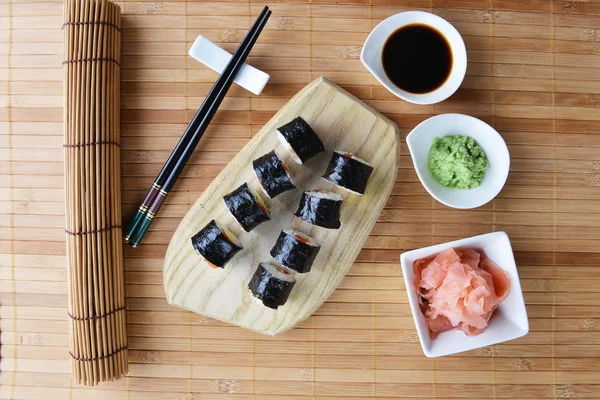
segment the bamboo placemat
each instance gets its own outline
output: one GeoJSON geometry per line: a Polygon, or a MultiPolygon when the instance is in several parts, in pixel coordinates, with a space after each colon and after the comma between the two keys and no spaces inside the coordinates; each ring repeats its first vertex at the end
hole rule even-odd
{"type": "MultiPolygon", "coordinates": [[[[0,0],[0,257],[1,399],[284,399],[447,398],[498,399],[600,398],[600,3],[533,0],[342,0],[338,2],[270,2],[274,13],[248,60],[273,76],[260,98],[234,86],[141,248],[125,250],[127,312],[131,367],[129,377],[91,389],[72,384],[70,367],[64,229],[62,122],[62,2],[0,0]],[[205,187],[256,131],[301,87],[321,75],[333,80],[397,122],[404,137],[417,123],[437,113],[462,112],[484,119],[499,130],[509,145],[513,163],[507,185],[495,201],[477,210],[451,210],[433,201],[419,184],[404,145],[397,186],[357,262],[330,300],[300,327],[274,340],[167,306],[161,283],[162,258],[177,223],[205,187]],[[496,230],[506,230],[513,243],[530,318],[531,333],[522,339],[460,355],[433,360],[425,359],[418,343],[397,262],[401,251],[496,230]],[[413,106],[392,96],[369,75],[359,62],[360,47],[371,28],[388,15],[408,9],[430,10],[452,22],[464,36],[469,56],[468,74],[460,91],[449,100],[434,106],[413,106]]],[[[201,33],[232,52],[264,3],[186,2],[128,2],[120,3],[123,11],[122,106],[122,152],[123,216],[127,222],[186,125],[217,76],[186,55],[194,38],[201,33]]]]}

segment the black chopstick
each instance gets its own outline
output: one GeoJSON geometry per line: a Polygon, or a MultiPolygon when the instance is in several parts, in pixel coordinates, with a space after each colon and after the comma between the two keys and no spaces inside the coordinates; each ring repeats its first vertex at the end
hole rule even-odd
{"type": "Polygon", "coordinates": [[[167,178],[174,167],[175,163],[181,156],[185,147],[194,135],[198,128],[202,120],[202,116],[205,112],[204,108],[206,104],[210,104],[214,102],[218,93],[215,89],[223,84],[222,78],[224,78],[227,72],[233,69],[228,70],[231,64],[232,67],[241,54],[240,50],[248,46],[250,39],[258,26],[257,22],[263,19],[268,12],[270,13],[269,9],[265,6],[259,15],[256,21],[247,34],[223,72],[207,96],[188,126],[156,178],[137,211],[124,234],[125,240],[128,243],[144,220],[147,213],[150,207],[161,191],[167,178]]]}
{"type": "Polygon", "coordinates": [[[252,27],[234,54],[232,58],[214,85],[166,163],[139,209],[125,235],[128,242],[135,247],[141,243],[156,214],[162,205],[167,195],[175,183],[217,110],[269,18],[272,12],[265,6],[252,27]]]}

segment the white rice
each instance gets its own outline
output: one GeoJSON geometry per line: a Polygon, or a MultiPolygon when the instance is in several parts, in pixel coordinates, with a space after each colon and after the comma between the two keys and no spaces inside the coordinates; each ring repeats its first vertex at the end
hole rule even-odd
{"type": "Polygon", "coordinates": [[[217,223],[217,226],[223,234],[229,238],[232,243],[239,247],[242,247],[242,245],[236,235],[235,235],[225,227],[220,227],[217,223]]]}
{"type": "Polygon", "coordinates": [[[290,181],[295,187],[296,185],[291,171],[287,165],[284,161],[280,159],[281,163],[282,162],[284,169],[284,170],[290,181]]]}
{"type": "Polygon", "coordinates": [[[326,199],[338,201],[342,201],[344,199],[338,194],[333,192],[321,191],[310,191],[306,192],[309,196],[326,199]]]}
{"type": "Polygon", "coordinates": [[[358,157],[357,157],[351,153],[343,151],[336,150],[335,153],[345,156],[344,154],[349,154],[351,158],[359,162],[368,166],[372,167],[372,165],[368,162],[358,157]]]}
{"type": "Polygon", "coordinates": [[[301,237],[306,240],[308,245],[312,247],[319,247],[319,243],[311,237],[299,231],[294,230],[290,229],[287,229],[283,231],[286,234],[292,236],[296,235],[301,237]]]}
{"type": "Polygon", "coordinates": [[[250,191],[256,200],[263,210],[264,211],[265,211],[267,216],[270,216],[269,210],[268,209],[262,198],[259,193],[258,193],[251,188],[249,188],[250,191]]]}
{"type": "Polygon", "coordinates": [[[242,230],[247,232],[244,228],[240,223],[238,220],[229,209],[228,207],[225,207],[227,211],[229,214],[239,227],[242,230]]]}
{"type": "Polygon", "coordinates": [[[338,185],[338,184],[333,182],[329,180],[324,177],[322,177],[322,179],[329,183],[330,183],[343,190],[349,193],[361,196],[364,194],[362,193],[360,193],[347,188],[343,186],[338,185]]]}
{"type": "Polygon", "coordinates": [[[264,187],[260,181],[259,180],[260,187],[262,191],[267,197],[271,198],[264,187]]]}
{"type": "Polygon", "coordinates": [[[285,149],[299,165],[304,163],[302,161],[297,154],[279,130],[276,130],[277,135],[281,143],[285,149]]]}
{"type": "Polygon", "coordinates": [[[296,280],[294,276],[295,274],[291,271],[275,265],[265,262],[260,264],[262,266],[274,277],[282,281],[289,282],[295,282],[296,280]]]}
{"type": "Polygon", "coordinates": [[[259,305],[262,306],[264,305],[261,299],[257,298],[254,293],[250,290],[250,292],[251,296],[254,301],[255,302],[259,305]]]}

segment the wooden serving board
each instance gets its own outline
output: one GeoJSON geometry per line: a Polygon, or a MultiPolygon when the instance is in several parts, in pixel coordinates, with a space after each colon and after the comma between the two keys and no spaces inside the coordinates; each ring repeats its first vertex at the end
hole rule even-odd
{"type": "Polygon", "coordinates": [[[308,85],[289,101],[248,143],[212,182],[184,217],[172,238],[166,254],[163,270],[164,286],[168,302],[201,314],[270,335],[275,335],[289,330],[312,314],[332,293],[353,263],[389,196],[394,185],[399,164],[400,144],[395,124],[338,86],[323,78],[319,78],[308,85]],[[281,230],[292,227],[314,237],[322,246],[310,273],[297,276],[297,282],[286,304],[274,310],[265,307],[254,300],[246,287],[259,262],[272,260],[269,253],[281,230]],[[296,190],[286,192],[267,202],[272,220],[264,223],[249,233],[243,232],[229,214],[221,198],[245,182],[258,192],[259,184],[252,168],[251,161],[274,149],[291,169],[297,186],[296,190]],[[213,269],[196,254],[189,239],[212,219],[236,233],[245,248],[223,269],[213,269]],[[320,178],[334,150],[350,151],[375,166],[364,196],[349,195],[320,178]],[[344,197],[341,216],[342,226],[338,231],[313,226],[293,216],[303,190],[324,189],[336,191],[344,197]],[[275,129],[301,115],[316,131],[324,143],[326,151],[302,165],[296,164],[278,141],[275,129]]]}

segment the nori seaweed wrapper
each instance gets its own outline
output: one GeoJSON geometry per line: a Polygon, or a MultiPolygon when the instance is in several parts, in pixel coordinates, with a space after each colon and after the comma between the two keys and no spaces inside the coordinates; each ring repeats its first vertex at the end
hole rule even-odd
{"type": "Polygon", "coordinates": [[[213,219],[207,225],[191,238],[192,245],[196,252],[216,267],[223,268],[228,261],[236,254],[243,249],[231,241],[219,228],[213,219]]]}
{"type": "Polygon", "coordinates": [[[318,135],[306,121],[299,116],[290,122],[278,128],[279,132],[289,144],[303,163],[319,153],[324,152],[324,146],[318,135]]]}
{"type": "Polygon", "coordinates": [[[295,189],[295,185],[293,183],[284,167],[284,165],[275,152],[274,150],[254,160],[252,164],[258,179],[265,191],[271,199],[282,193],[289,190],[295,189]]]}
{"type": "Polygon", "coordinates": [[[360,194],[364,194],[369,178],[374,168],[357,160],[337,152],[334,152],[323,177],[325,179],[339,186],[360,194]]]}
{"type": "Polygon", "coordinates": [[[269,215],[262,209],[254,195],[250,190],[246,182],[236,189],[223,197],[225,204],[231,213],[246,232],[249,232],[257,226],[266,221],[270,220],[269,215]]]}
{"type": "Polygon", "coordinates": [[[296,282],[285,281],[273,276],[266,266],[273,268],[275,268],[267,263],[261,262],[249,282],[248,287],[254,297],[262,301],[263,305],[272,309],[276,309],[280,306],[285,304],[296,282]]]}
{"type": "Polygon", "coordinates": [[[299,273],[306,273],[310,271],[314,260],[318,253],[320,248],[318,245],[312,246],[296,238],[293,233],[287,233],[282,230],[276,242],[275,246],[271,249],[270,253],[274,260],[275,260],[285,267],[293,270],[299,273]]]}
{"type": "Polygon", "coordinates": [[[311,195],[309,192],[304,192],[295,215],[301,219],[314,225],[330,229],[337,229],[341,226],[340,217],[340,212],[342,200],[338,200],[323,198],[311,195]]]}

